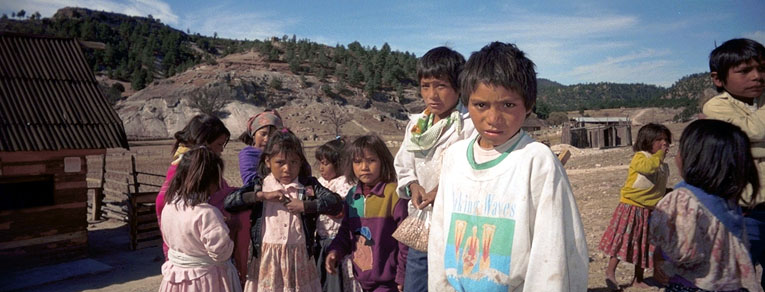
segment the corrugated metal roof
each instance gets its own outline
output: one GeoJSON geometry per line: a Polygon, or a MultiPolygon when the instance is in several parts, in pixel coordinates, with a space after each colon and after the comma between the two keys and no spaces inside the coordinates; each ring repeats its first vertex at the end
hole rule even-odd
{"type": "Polygon", "coordinates": [[[627,117],[574,117],[573,120],[577,122],[596,123],[621,122],[630,122],[630,119],[627,117]]]}
{"type": "Polygon", "coordinates": [[[0,33],[0,151],[41,151],[46,150],[124,148],[129,147],[122,122],[98,88],[98,84],[85,58],[78,42],[73,39],[69,39],[0,33]]]}

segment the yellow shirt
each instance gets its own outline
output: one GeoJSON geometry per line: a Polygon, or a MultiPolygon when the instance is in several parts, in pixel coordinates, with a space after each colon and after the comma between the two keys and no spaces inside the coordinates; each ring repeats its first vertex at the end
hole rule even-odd
{"type": "Polygon", "coordinates": [[[620,202],[640,207],[652,209],[666,193],[666,185],[669,175],[669,169],[667,164],[663,162],[665,154],[664,150],[660,150],[654,154],[644,151],[635,153],[629,167],[628,176],[624,186],[621,190],[621,197],[620,202]]]}
{"type": "MultiPolygon", "coordinates": [[[[750,106],[745,103],[734,98],[727,92],[725,92],[712,98],[704,104],[702,111],[707,118],[721,120],[735,125],[748,135],[751,145],[751,152],[759,169],[760,185],[765,187],[765,98],[761,97],[754,100],[754,106],[750,106]]],[[[757,204],[765,202],[765,191],[761,190],[756,200],[757,204]]],[[[747,190],[742,196],[744,200],[748,201],[751,197],[751,190],[747,190]]]]}

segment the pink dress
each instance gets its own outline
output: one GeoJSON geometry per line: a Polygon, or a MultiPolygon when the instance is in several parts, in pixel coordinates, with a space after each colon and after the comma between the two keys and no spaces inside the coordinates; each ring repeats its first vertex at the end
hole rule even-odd
{"type": "MultiPolygon", "coordinates": [[[[232,214],[224,210],[223,201],[228,194],[236,189],[227,185],[227,181],[223,180],[221,189],[214,193],[210,198],[209,203],[217,208],[222,212],[225,221],[230,231],[230,236],[235,242],[235,247],[233,256],[235,265],[239,274],[240,283],[244,283],[246,277],[249,254],[250,236],[249,237],[250,223],[250,210],[232,214]]],[[[173,162],[169,167],[165,179],[156,199],[156,213],[161,226],[163,209],[165,206],[165,202],[164,198],[170,182],[174,176],[177,168],[177,163],[173,162]]],[[[163,242],[163,250],[166,261],[168,257],[168,247],[166,242],[163,242]]]]}
{"type": "MultiPolygon", "coordinates": [[[[281,202],[264,201],[263,211],[264,225],[262,231],[262,244],[260,258],[253,258],[249,270],[244,291],[321,291],[321,283],[315,262],[308,255],[304,233],[300,215],[291,214],[281,202]]],[[[291,187],[297,189],[303,187],[296,178],[292,183],[285,185],[280,184],[271,173],[263,181],[263,191],[267,192],[281,189],[286,190],[291,187]]],[[[285,194],[293,200],[298,200],[296,191],[292,191],[285,194]]]]}
{"type": "Polygon", "coordinates": [[[177,292],[200,291],[242,291],[236,271],[230,260],[234,245],[233,241],[229,238],[229,230],[220,211],[215,207],[209,204],[203,203],[193,207],[187,207],[182,202],[163,209],[161,227],[164,241],[169,247],[169,260],[162,265],[162,272],[163,278],[158,291],[177,292]]]}

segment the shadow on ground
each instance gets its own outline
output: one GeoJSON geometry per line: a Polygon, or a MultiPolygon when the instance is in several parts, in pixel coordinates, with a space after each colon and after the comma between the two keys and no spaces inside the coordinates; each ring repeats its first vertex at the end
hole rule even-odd
{"type": "Polygon", "coordinates": [[[163,259],[161,247],[152,247],[133,251],[129,250],[129,232],[126,223],[112,221],[106,221],[90,225],[88,234],[90,258],[113,267],[112,271],[94,275],[81,276],[26,289],[25,291],[75,291],[92,290],[97,291],[101,290],[108,291],[153,291],[157,289],[161,280],[161,266],[163,259]]]}

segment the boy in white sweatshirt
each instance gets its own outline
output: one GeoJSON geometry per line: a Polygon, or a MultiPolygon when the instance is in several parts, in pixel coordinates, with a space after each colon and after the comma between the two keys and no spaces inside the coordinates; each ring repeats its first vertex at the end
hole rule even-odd
{"type": "Polygon", "coordinates": [[[536,98],[536,74],[533,63],[513,44],[494,42],[472,54],[460,76],[461,91],[478,136],[455,143],[445,153],[433,212],[428,249],[428,290],[436,291],[583,291],[587,289],[588,255],[584,232],[580,217],[565,170],[549,148],[535,141],[520,128],[534,106],[536,98]]]}

